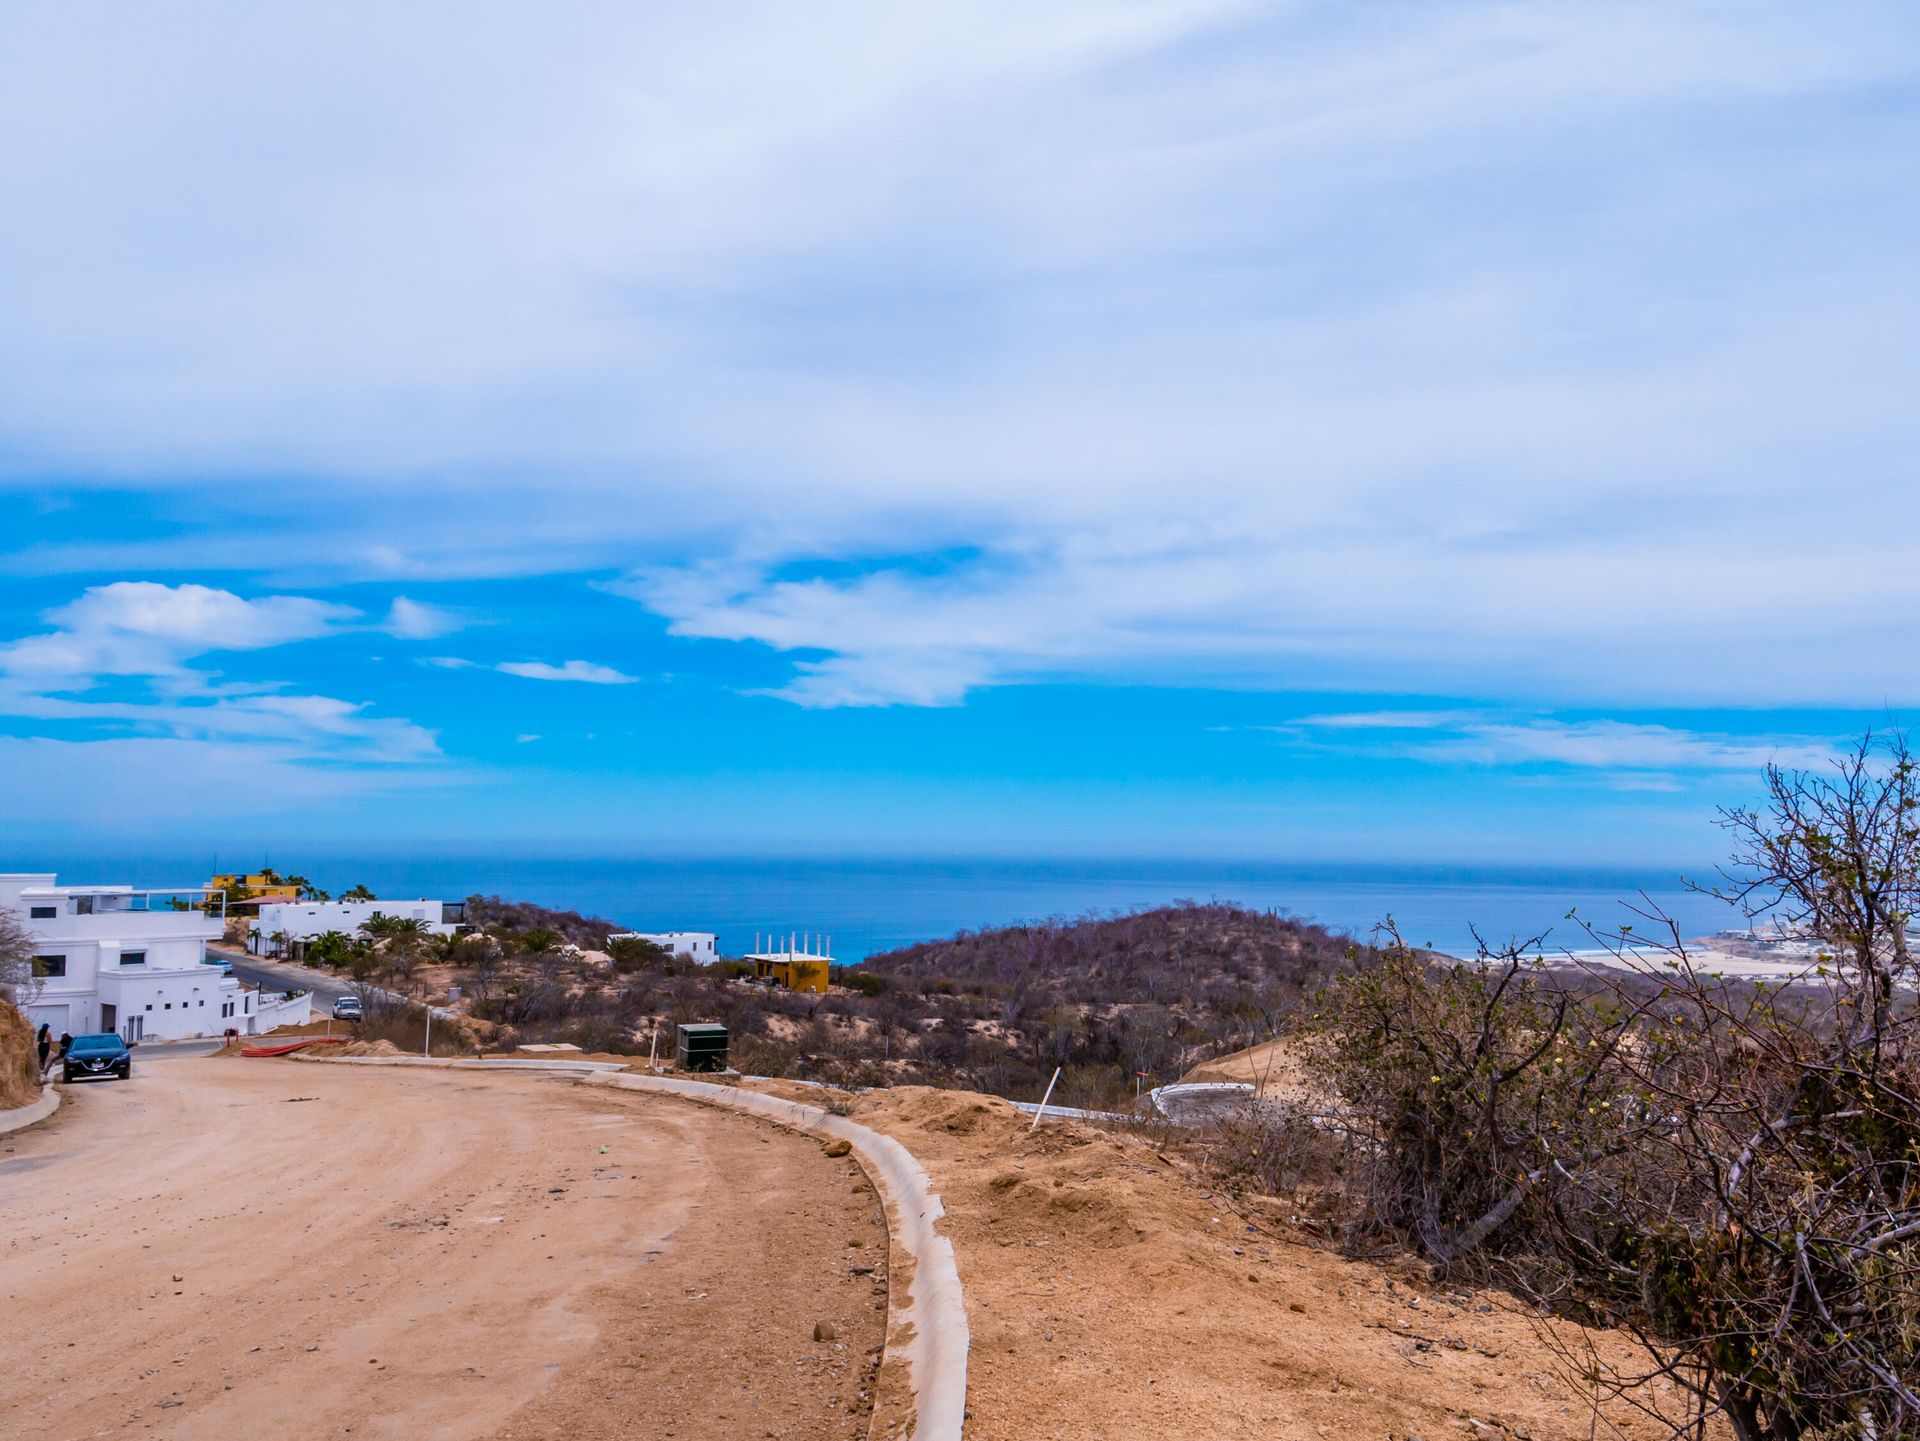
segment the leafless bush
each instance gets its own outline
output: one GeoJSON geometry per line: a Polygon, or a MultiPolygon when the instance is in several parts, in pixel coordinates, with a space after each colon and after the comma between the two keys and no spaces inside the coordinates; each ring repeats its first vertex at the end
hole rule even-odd
{"type": "Polygon", "coordinates": [[[1767,809],[1724,815],[1739,842],[1737,895],[1777,902],[1825,946],[1818,990],[1731,986],[1702,966],[1668,918],[1643,906],[1640,929],[1597,938],[1614,954],[1573,985],[1524,963],[1517,949],[1468,967],[1434,967],[1396,947],[1374,969],[1336,984],[1315,1024],[1306,1058],[1340,1096],[1352,1201],[1360,1226],[1410,1240],[1441,1265],[1486,1267],[1541,1303],[1637,1335],[1648,1363],[1629,1372],[1582,1360],[1594,1391],[1656,1413],[1654,1381],[1678,1385],[1694,1402],[1683,1428],[1701,1434],[1719,1416],[1741,1441],[1883,1441],[1920,1436],[1920,1021],[1905,985],[1913,977],[1906,937],[1920,864],[1920,794],[1904,739],[1866,740],[1827,777],[1769,770],[1767,809]]]}

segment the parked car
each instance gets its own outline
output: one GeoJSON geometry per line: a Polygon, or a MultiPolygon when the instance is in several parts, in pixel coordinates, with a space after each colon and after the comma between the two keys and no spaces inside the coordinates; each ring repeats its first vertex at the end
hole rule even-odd
{"type": "Polygon", "coordinates": [[[74,1037],[63,1058],[63,1079],[69,1083],[82,1079],[131,1079],[131,1049],[121,1037],[112,1033],[95,1033],[74,1037]]]}
{"type": "Polygon", "coordinates": [[[336,998],[333,1005],[333,1017],[338,1020],[359,1021],[364,1017],[361,1002],[357,997],[348,995],[336,998]]]}

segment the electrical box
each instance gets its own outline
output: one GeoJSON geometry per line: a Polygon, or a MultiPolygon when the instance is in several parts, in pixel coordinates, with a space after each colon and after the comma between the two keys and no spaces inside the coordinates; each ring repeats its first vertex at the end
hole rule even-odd
{"type": "Polygon", "coordinates": [[[728,1032],[726,1026],[716,1023],[681,1024],[677,1028],[677,1068],[683,1072],[719,1072],[728,1069],[728,1032]]]}

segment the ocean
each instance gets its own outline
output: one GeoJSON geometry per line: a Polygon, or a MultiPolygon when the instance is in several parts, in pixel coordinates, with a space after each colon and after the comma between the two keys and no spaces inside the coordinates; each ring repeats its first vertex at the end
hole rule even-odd
{"type": "MultiPolygon", "coordinates": [[[[1292,914],[1366,939],[1390,915],[1406,940],[1457,954],[1473,952],[1475,927],[1491,943],[1544,936],[1550,949],[1591,944],[1569,912],[1602,927],[1632,921],[1643,935],[1649,927],[1621,906],[1649,899],[1677,921],[1687,939],[1743,924],[1731,907],[1685,889],[1678,874],[1125,861],[516,859],[488,857],[285,857],[273,860],[336,892],[362,881],[382,896],[456,898],[482,892],[601,916],[638,931],[716,931],[724,954],[750,951],[756,936],[800,932],[831,939],[832,953],[844,962],[966,929],[1130,910],[1183,900],[1225,901],[1292,914]]],[[[99,856],[70,861],[7,858],[17,868],[60,869],[63,879],[169,885],[204,881],[209,861],[99,856]]]]}

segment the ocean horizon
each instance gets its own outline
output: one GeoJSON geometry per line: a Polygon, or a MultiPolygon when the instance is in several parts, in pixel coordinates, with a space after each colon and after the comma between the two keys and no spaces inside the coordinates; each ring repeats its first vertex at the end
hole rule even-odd
{"type": "MultiPolygon", "coordinates": [[[[1591,945],[1581,921],[1605,930],[1630,921],[1644,934],[1649,924],[1626,908],[1651,904],[1674,919],[1686,939],[1745,924],[1735,908],[1687,888],[1678,871],[1126,860],[502,858],[498,856],[340,857],[314,855],[277,861],[334,893],[362,882],[384,897],[457,899],[484,893],[580,912],[640,931],[716,931],[723,954],[743,954],[761,937],[800,932],[831,943],[835,957],[849,963],[906,945],[991,927],[1123,912],[1182,901],[1227,902],[1289,914],[1365,940],[1390,917],[1406,940],[1460,955],[1474,951],[1476,931],[1491,944],[1540,938],[1549,950],[1591,945]]],[[[12,861],[7,869],[58,870],[66,879],[157,886],[204,883],[211,863],[171,858],[101,856],[12,861]]],[[[1710,866],[1692,874],[1710,881],[1710,866]]]]}

